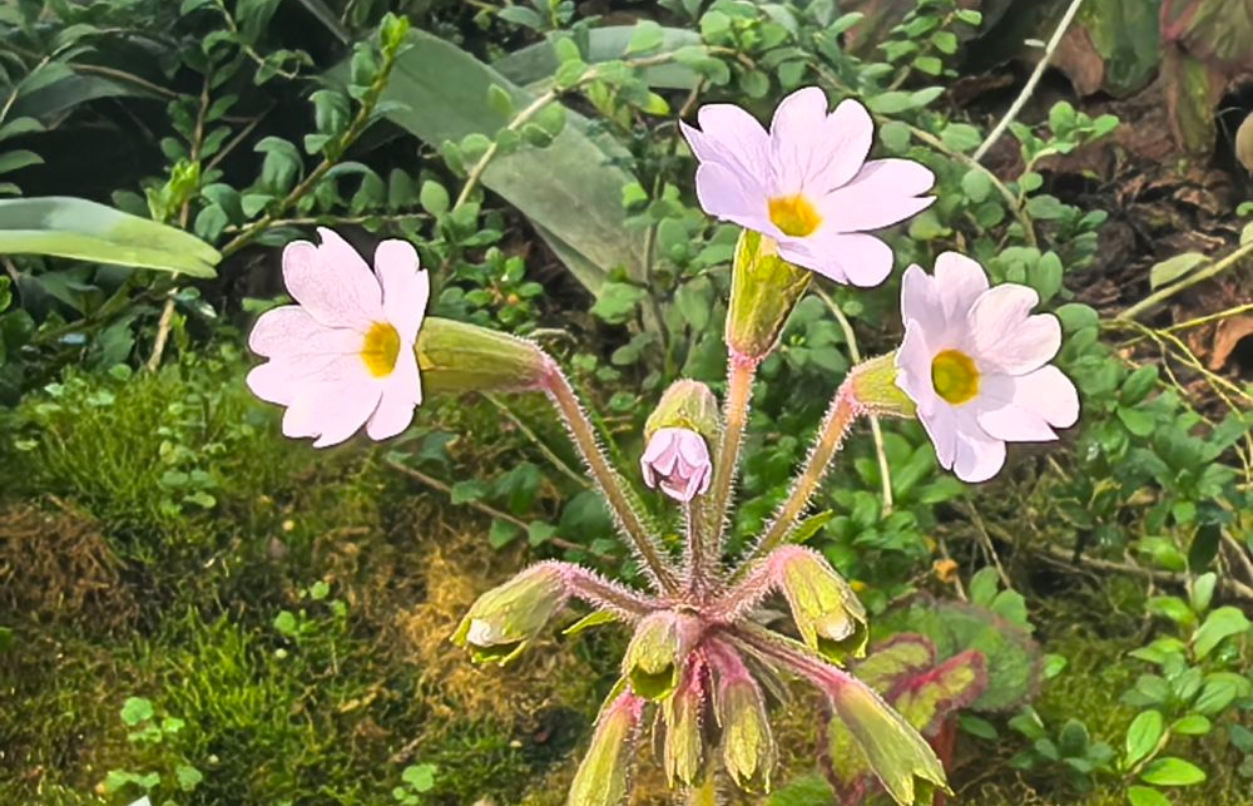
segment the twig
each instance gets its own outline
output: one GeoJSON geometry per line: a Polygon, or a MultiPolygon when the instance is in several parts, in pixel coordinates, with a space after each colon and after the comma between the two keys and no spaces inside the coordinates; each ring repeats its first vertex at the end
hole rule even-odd
{"type": "Polygon", "coordinates": [[[529,438],[555,467],[582,487],[586,489],[590,486],[586,478],[571,467],[549,447],[545,443],[534,430],[524,422],[503,402],[496,395],[490,394],[482,395],[519,429],[523,434],[529,438]]]}
{"type": "Polygon", "coordinates": [[[1016,118],[1032,95],[1061,40],[1077,13],[1084,0],[1072,0],[1057,28],[1048,43],[1044,53],[1021,92],[1005,115],[975,151],[972,157],[974,161],[980,162],[987,152],[1000,138],[1016,118]]]}
{"type": "MultiPolygon", "coordinates": [[[[894,505],[890,466],[886,453],[880,419],[871,412],[868,416],[873,437],[880,474],[883,503],[881,511],[884,518],[890,514],[894,505]]],[[[825,303],[840,325],[849,348],[850,356],[855,364],[860,363],[862,359],[853,328],[845,315],[832,298],[822,289],[815,286],[814,291],[825,303]]]]}
{"type": "Polygon", "coordinates": [[[1247,313],[1253,311],[1253,302],[1233,307],[1228,309],[1161,328],[1161,332],[1171,333],[1200,326],[1247,313]]]}
{"type": "MultiPolygon", "coordinates": [[[[1059,566],[1080,569],[1084,566],[1097,570],[1141,576],[1153,582],[1181,586],[1187,586],[1187,574],[1144,568],[1136,565],[1120,563],[1084,556],[1081,565],[1072,562],[1071,554],[1068,550],[1050,545],[1040,547],[1033,547],[1033,551],[1042,558],[1059,566]]],[[[1232,595],[1248,601],[1253,601],[1253,588],[1227,576],[1220,579],[1221,584],[1225,586],[1232,595]]]]}
{"type": "MultiPolygon", "coordinates": [[[[389,467],[414,478],[429,487],[451,496],[453,488],[444,482],[394,460],[389,459],[384,462],[389,467]]],[[[470,507],[492,518],[505,521],[525,531],[529,530],[529,524],[518,517],[476,500],[470,500],[465,502],[470,507]]],[[[584,552],[603,562],[609,563],[616,562],[616,558],[585,546],[554,536],[546,541],[563,550],[584,552]]]]}
{"type": "Polygon", "coordinates": [[[1008,589],[1013,589],[1012,583],[1000,560],[991,537],[983,520],[975,504],[971,500],[968,504],[968,513],[984,548],[994,566],[1003,585],[1008,589]]]}
{"type": "Polygon", "coordinates": [[[1194,273],[1149,295],[1139,302],[1127,308],[1116,316],[1114,320],[1130,320],[1162,303],[1179,292],[1213,277],[1234,266],[1242,259],[1253,252],[1253,240],[1235,250],[1225,258],[1202,270],[1194,273]]]}
{"type": "MultiPolygon", "coordinates": [[[[146,366],[148,371],[153,372],[159,367],[169,335],[173,320],[177,285],[171,289],[164,303],[154,340],[152,351],[146,366]]],[[[199,99],[199,104],[196,123],[191,143],[190,160],[192,164],[198,163],[203,145],[207,113],[210,105],[210,87],[214,72],[210,71],[205,74],[199,99]]],[[[187,230],[190,220],[191,193],[182,202],[179,218],[179,229],[187,230]]],[[[171,276],[177,278],[177,272],[171,276]]]]}

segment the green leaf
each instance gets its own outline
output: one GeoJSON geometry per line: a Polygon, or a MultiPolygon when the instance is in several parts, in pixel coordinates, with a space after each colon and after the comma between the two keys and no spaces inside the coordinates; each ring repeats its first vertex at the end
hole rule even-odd
{"type": "Polygon", "coordinates": [[[185,792],[189,792],[194,791],[199,784],[203,782],[204,776],[198,769],[192,766],[184,764],[181,764],[175,767],[175,775],[180,789],[185,792]]]}
{"type": "Polygon", "coordinates": [[[192,235],[156,222],[130,215],[94,202],[70,197],[39,197],[0,201],[0,254],[34,254],[183,273],[191,277],[210,278],[215,276],[214,267],[222,257],[214,248],[192,235]]]}
{"type": "Polygon", "coordinates": [[[1205,781],[1207,777],[1205,772],[1190,762],[1177,757],[1161,757],[1149,763],[1141,774],[1141,780],[1147,783],[1160,786],[1185,786],[1194,785],[1205,781]]]}
{"type": "Polygon", "coordinates": [[[646,296],[646,292],[637,286],[625,283],[610,282],[603,287],[602,292],[590,312],[604,321],[611,324],[621,324],[628,321],[638,306],[646,296]]]}
{"type": "MultiPolygon", "coordinates": [[[[550,79],[558,66],[559,60],[552,43],[548,40],[521,49],[493,62],[491,66],[507,79],[515,84],[526,87],[542,84],[550,79]]],[[[632,24],[594,29],[589,33],[584,58],[591,65],[622,59],[626,55],[637,30],[632,24]]],[[[650,87],[689,90],[696,86],[700,76],[694,69],[675,62],[669,62],[643,69],[643,78],[650,87]]],[[[662,41],[656,46],[660,53],[673,53],[681,48],[700,45],[700,36],[695,31],[664,26],[661,30],[662,41]]]]}
{"type": "Polygon", "coordinates": [[[512,522],[497,518],[491,522],[488,534],[488,544],[495,549],[500,549],[516,540],[522,533],[522,528],[512,522]]]}
{"type": "Polygon", "coordinates": [[[1127,791],[1127,797],[1131,806],[1172,806],[1171,801],[1155,789],[1142,786],[1130,786],[1127,791]]]}
{"type": "Polygon", "coordinates": [[[1246,632],[1250,629],[1251,623],[1241,610],[1232,606],[1223,606],[1211,612],[1193,636],[1194,647],[1197,658],[1202,660],[1226,638],[1246,632]]]}
{"type": "MultiPolygon", "coordinates": [[[[599,297],[610,272],[619,268],[632,278],[643,278],[644,232],[626,228],[626,214],[621,205],[623,187],[636,179],[613,160],[625,161],[629,155],[607,134],[591,136],[584,118],[568,111],[566,124],[547,149],[522,148],[492,160],[482,176],[483,185],[497,193],[531,221],[538,232],[582,284],[599,297]]],[[[494,84],[507,91],[518,109],[528,107],[535,98],[454,44],[436,35],[414,30],[408,35],[414,46],[400,54],[383,99],[400,103],[403,107],[390,109],[385,116],[430,145],[461,141],[469,134],[489,138],[509,122],[487,103],[488,88],[494,84]]],[[[329,78],[342,82],[348,74],[347,62],[331,70],[329,78]]]]}
{"type": "Polygon", "coordinates": [[[1195,252],[1187,252],[1160,262],[1152,266],[1150,270],[1150,287],[1154,290],[1170,284],[1180,279],[1198,267],[1209,262],[1209,258],[1203,254],[1195,252]]]}
{"type": "Polygon", "coordinates": [[[1207,572],[1196,577],[1192,584],[1190,595],[1190,602],[1193,610],[1199,613],[1204,613],[1210,606],[1218,578],[1216,572],[1207,572]]]}
{"type": "Polygon", "coordinates": [[[151,719],[155,713],[154,707],[149,699],[137,697],[129,697],[125,701],[120,713],[121,718],[127,726],[134,727],[151,719]]]}
{"type": "Polygon", "coordinates": [[[1149,755],[1156,747],[1165,731],[1164,721],[1161,713],[1155,709],[1142,712],[1133,720],[1128,729],[1125,743],[1126,749],[1123,761],[1124,767],[1130,768],[1149,755]]]}
{"type": "Polygon", "coordinates": [[[432,215],[438,216],[447,212],[450,208],[450,195],[443,185],[433,180],[423,181],[419,196],[419,203],[424,210],[432,215]]]}
{"type": "Polygon", "coordinates": [[[421,793],[429,791],[434,787],[437,768],[433,763],[407,766],[402,775],[402,780],[417,792],[421,793]]]}
{"type": "Polygon", "coordinates": [[[14,150],[6,152],[0,152],[0,174],[14,172],[30,166],[44,164],[43,158],[37,154],[28,150],[14,150]]]}
{"type": "Polygon", "coordinates": [[[941,139],[945,146],[953,150],[964,153],[975,150],[982,141],[982,134],[976,127],[963,123],[953,123],[945,127],[941,133],[941,139]]]}
{"type": "Polygon", "coordinates": [[[1176,721],[1170,728],[1174,733],[1182,735],[1206,735],[1211,731],[1213,726],[1211,721],[1206,717],[1199,714],[1189,714],[1176,721]]]}
{"type": "Polygon", "coordinates": [[[635,27],[625,52],[631,55],[641,54],[661,48],[665,41],[664,29],[656,21],[645,19],[637,23],[635,27]]]}
{"type": "Polygon", "coordinates": [[[568,636],[572,636],[594,627],[615,622],[617,618],[613,613],[606,611],[593,611],[562,631],[562,635],[568,636]]]}

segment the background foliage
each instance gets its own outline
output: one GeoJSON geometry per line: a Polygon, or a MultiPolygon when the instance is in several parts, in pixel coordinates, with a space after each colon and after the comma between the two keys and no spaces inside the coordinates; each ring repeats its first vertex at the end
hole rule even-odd
{"type": "MultiPolygon", "coordinates": [[[[242,333],[279,292],[277,246],[325,224],[368,251],[382,237],[412,238],[434,278],[433,313],[534,336],[562,359],[605,416],[597,425],[624,467],[633,468],[651,399],[678,374],[722,383],[721,317],[735,232],[700,213],[677,120],[707,102],[736,102],[765,117],[784,93],[808,83],[865,101],[878,121],[878,153],[920,159],[937,173],[939,202],[890,239],[901,267],[954,247],[981,259],[997,281],[1028,283],[1062,320],[1068,339],[1060,362],[1081,388],[1085,416],[1060,453],[1016,452],[1003,479],[975,490],[938,471],[925,434],[913,423],[856,435],[805,534],[852,581],[873,612],[883,652],[902,636],[932,650],[917,679],[949,686],[934,669],[974,670],[947,689],[950,707],[917,718],[942,736],[963,802],[1239,803],[1253,776],[1249,609],[1253,604],[1248,357],[1245,223],[1232,120],[1247,108],[1242,3],[1213,0],[1088,2],[1055,55],[1052,72],[1004,137],[984,149],[988,133],[1021,85],[1024,38],[1048,39],[1066,3],[882,0],[451,3],[439,0],[14,0],[0,5],[0,193],[17,198],[75,197],[192,235],[153,258],[1,248],[0,431],[0,799],[20,804],[123,804],[146,792],[159,804],[551,803],[612,677],[612,629],[565,637],[576,653],[536,653],[490,685],[443,640],[476,593],[532,558],[563,555],[613,569],[627,561],[543,401],[517,397],[433,402],[401,440],[318,453],[278,437],[276,415],[245,392],[242,333]]],[[[869,293],[824,286],[800,303],[756,395],[737,540],[749,538],[774,509],[849,358],[889,348],[898,336],[892,285],[869,293]]],[[[816,734],[803,702],[790,712],[784,782],[808,771],[816,734]]],[[[773,797],[778,804],[823,802],[823,780],[801,777],[773,797]]],[[[0,240],[28,226],[0,205],[0,240]]]]}

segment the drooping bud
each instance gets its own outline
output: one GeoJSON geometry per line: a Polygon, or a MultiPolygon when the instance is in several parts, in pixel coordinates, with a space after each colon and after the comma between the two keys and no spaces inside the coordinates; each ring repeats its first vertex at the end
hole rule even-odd
{"type": "Polygon", "coordinates": [[[759,360],[765,358],[775,347],[791,312],[808,287],[812,273],[793,265],[779,257],[777,245],[772,238],[744,229],[737,243],[732,272],[732,285],[724,339],[731,352],[748,359],[759,360]]]}
{"type": "Polygon", "coordinates": [[[629,776],[645,700],[629,691],[618,694],[611,694],[598,717],[591,744],[579,767],[569,791],[567,802],[568,806],[620,806],[625,802],[628,791],[629,776]]]}
{"type": "Polygon", "coordinates": [[[778,584],[789,604],[797,628],[806,644],[830,660],[840,662],[847,658],[864,656],[869,633],[866,610],[847,582],[816,552],[799,546],[786,546],[775,551],[768,560],[778,584]]]}
{"type": "Polygon", "coordinates": [[[540,388],[550,372],[551,359],[534,343],[505,333],[459,321],[427,317],[418,335],[415,348],[424,389],[431,393],[498,392],[523,391],[540,388]]]}
{"type": "Polygon", "coordinates": [[[474,662],[494,662],[504,665],[519,655],[528,643],[536,637],[550,619],[565,603],[568,597],[565,582],[559,566],[554,563],[541,563],[525,570],[506,583],[483,594],[471,607],[451,639],[459,646],[469,646],[474,662]]]}
{"type": "Polygon", "coordinates": [[[640,622],[623,658],[622,672],[636,694],[650,701],[662,700],[671,695],[677,688],[681,671],[700,636],[701,626],[697,619],[689,615],[669,610],[654,612],[640,622]]]}
{"type": "Polygon", "coordinates": [[[669,783],[673,787],[677,781],[689,786],[697,783],[703,770],[704,722],[707,700],[706,664],[698,653],[693,653],[690,657],[678,688],[661,706],[665,727],[664,760],[669,783]]]}
{"type": "Polygon", "coordinates": [[[858,767],[863,761],[879,780],[892,798],[902,806],[931,802],[934,788],[948,789],[943,766],[930,745],[904,718],[862,682],[842,673],[837,681],[828,687],[835,714],[827,729],[828,749],[832,765],[858,767]],[[860,755],[850,759],[850,754],[860,755]]]}
{"type": "Polygon", "coordinates": [[[898,371],[896,363],[897,353],[893,353],[866,360],[852,369],[845,382],[851,390],[854,400],[865,412],[876,415],[911,419],[916,416],[916,404],[897,384],[898,371]]]}
{"type": "Polygon", "coordinates": [[[648,487],[655,489],[659,487],[668,496],[682,503],[690,502],[696,495],[707,493],[712,477],[712,463],[707,444],[700,434],[684,428],[662,428],[652,434],[641,460],[641,472],[648,487]]]}
{"type": "Polygon", "coordinates": [[[710,652],[710,666],[716,681],[714,702],[716,715],[721,728],[722,759],[724,768],[741,789],[752,792],[769,792],[770,778],[777,760],[776,744],[769,724],[764,697],[761,688],[738,655],[731,648],[719,647],[717,652],[710,652]]]}

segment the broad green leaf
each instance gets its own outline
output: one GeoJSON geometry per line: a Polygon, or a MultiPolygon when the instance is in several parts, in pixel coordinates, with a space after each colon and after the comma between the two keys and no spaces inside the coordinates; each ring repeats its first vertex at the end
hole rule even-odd
{"type": "Polygon", "coordinates": [[[1206,717],[1199,714],[1189,714],[1176,721],[1171,727],[1172,731],[1177,734],[1193,736],[1208,734],[1212,729],[1212,722],[1206,717]]]}
{"type": "Polygon", "coordinates": [[[214,266],[222,259],[216,249],[190,234],[156,222],[130,215],[91,201],[69,197],[39,197],[0,201],[0,254],[34,254],[184,273],[190,277],[210,278],[215,276],[214,266]]]}
{"type": "Polygon", "coordinates": [[[1141,780],[1147,783],[1160,786],[1186,786],[1198,784],[1206,780],[1207,776],[1205,772],[1195,765],[1188,761],[1177,757],[1162,757],[1150,762],[1141,774],[1141,780]]]}
{"type": "Polygon", "coordinates": [[[935,647],[925,636],[908,633],[898,633],[886,642],[874,647],[865,659],[856,664],[856,676],[881,693],[889,691],[900,680],[907,676],[919,674],[933,666],[935,661],[935,647]]]}
{"type": "Polygon", "coordinates": [[[1194,648],[1198,658],[1204,658],[1225,638],[1247,632],[1252,624],[1240,609],[1230,606],[1225,606],[1212,611],[1194,635],[1194,648]]]}
{"type": "MultiPolygon", "coordinates": [[[[598,296],[611,270],[621,268],[632,278],[642,278],[644,232],[627,230],[621,201],[623,188],[635,178],[609,161],[627,155],[609,136],[590,137],[586,119],[569,112],[567,123],[547,149],[522,148],[493,160],[483,174],[483,183],[527,217],[581,283],[598,296]]],[[[511,95],[516,109],[525,109],[536,99],[453,43],[424,32],[414,30],[410,35],[413,46],[399,56],[384,99],[404,107],[390,109],[385,116],[434,147],[448,140],[459,142],[472,133],[491,138],[509,122],[487,103],[489,86],[498,85],[511,95]]],[[[331,79],[342,82],[348,71],[347,62],[330,71],[331,79]]]]}
{"type": "Polygon", "coordinates": [[[1165,730],[1164,721],[1161,713],[1157,709],[1140,712],[1128,728],[1125,744],[1126,749],[1123,761],[1125,767],[1130,768],[1150,754],[1157,746],[1165,730]]]}
{"type": "Polygon", "coordinates": [[[968,706],[979,697],[988,685],[984,656],[976,651],[969,651],[953,657],[933,669],[899,684],[891,705],[904,716],[908,722],[925,735],[933,735],[943,721],[952,713],[968,706]]]}

